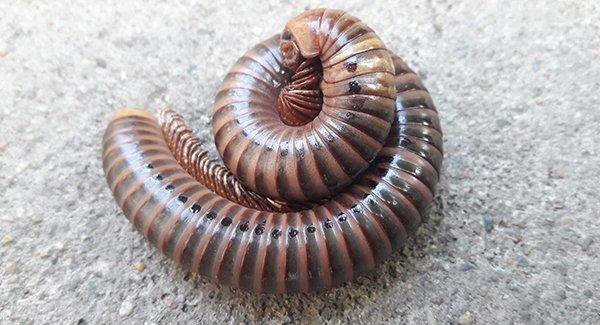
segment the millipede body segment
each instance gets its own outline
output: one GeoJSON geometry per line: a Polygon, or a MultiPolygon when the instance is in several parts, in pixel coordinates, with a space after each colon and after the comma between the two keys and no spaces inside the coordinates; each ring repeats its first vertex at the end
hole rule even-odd
{"type": "Polygon", "coordinates": [[[225,166],[209,160],[190,131],[175,113],[164,112],[159,122],[143,111],[131,110],[120,113],[110,122],[103,139],[103,165],[107,180],[117,202],[132,224],[160,251],[185,267],[223,284],[256,292],[280,293],[317,291],[337,286],[371,270],[402,245],[418,227],[433,197],[443,157],[442,134],[436,109],[420,78],[397,56],[391,53],[373,31],[357,19],[339,10],[316,9],[304,13],[288,23],[283,33],[258,44],[240,58],[227,75],[216,97],[213,118],[214,137],[225,166]]]}

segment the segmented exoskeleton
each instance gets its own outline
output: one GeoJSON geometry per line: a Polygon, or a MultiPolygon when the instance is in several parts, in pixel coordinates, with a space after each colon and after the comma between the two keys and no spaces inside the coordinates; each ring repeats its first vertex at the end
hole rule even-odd
{"type": "Polygon", "coordinates": [[[416,74],[398,57],[392,54],[374,32],[358,19],[338,10],[317,9],[305,12],[288,23],[283,33],[260,43],[240,58],[227,75],[216,97],[213,118],[213,131],[217,147],[225,166],[211,160],[180,116],[172,111],[163,111],[159,122],[143,111],[131,110],[120,113],[109,124],[103,140],[103,163],[108,183],[118,203],[135,227],[158,249],[177,262],[220,283],[257,292],[305,292],[337,286],[373,268],[401,246],[422,222],[422,217],[432,200],[442,161],[442,135],[437,112],[427,91],[416,74]]]}

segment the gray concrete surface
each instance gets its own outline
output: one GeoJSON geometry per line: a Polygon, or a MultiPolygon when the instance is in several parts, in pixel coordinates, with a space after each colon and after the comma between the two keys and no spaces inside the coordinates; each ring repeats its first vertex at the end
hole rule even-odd
{"type": "Polygon", "coordinates": [[[600,323],[599,195],[600,153],[600,6],[597,1],[558,2],[526,1],[334,1],[206,2],[168,1],[29,1],[0,1],[0,323],[149,323],[314,322],[508,324],[600,323]],[[187,273],[151,248],[123,217],[104,182],[100,159],[100,138],[110,116],[125,107],[145,107],[155,113],[160,107],[171,106],[183,113],[203,137],[210,140],[209,114],[214,93],[225,72],[248,47],[281,30],[284,22],[306,8],[326,5],[348,10],[371,25],[383,39],[422,75],[440,110],[445,134],[446,158],[440,192],[427,223],[406,248],[372,274],[346,286],[324,294],[275,297],[253,295],[221,287],[187,273]]]}

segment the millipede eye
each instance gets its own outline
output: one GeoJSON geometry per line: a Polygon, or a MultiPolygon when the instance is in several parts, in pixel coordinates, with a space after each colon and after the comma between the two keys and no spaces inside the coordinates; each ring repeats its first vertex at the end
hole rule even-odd
{"type": "Polygon", "coordinates": [[[292,39],[292,35],[291,34],[288,30],[285,30],[282,35],[281,38],[282,40],[286,41],[290,41],[292,39]]]}

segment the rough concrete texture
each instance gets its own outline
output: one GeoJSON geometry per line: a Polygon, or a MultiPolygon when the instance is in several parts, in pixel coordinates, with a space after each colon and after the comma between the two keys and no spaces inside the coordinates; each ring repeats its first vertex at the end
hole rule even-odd
{"type": "Polygon", "coordinates": [[[174,1],[1,1],[0,8],[0,323],[137,323],[338,322],[383,323],[387,322],[485,324],[600,323],[599,189],[600,161],[600,6],[597,1],[560,2],[524,1],[336,1],[202,2],[174,1]],[[104,181],[100,158],[100,138],[111,115],[125,107],[144,107],[154,113],[164,106],[175,107],[210,142],[210,111],[214,93],[226,71],[245,50],[282,29],[284,22],[305,9],[326,6],[345,9],[364,20],[423,77],[438,106],[445,133],[446,158],[439,193],[428,221],[406,248],[365,278],[323,294],[283,296],[258,296],[218,286],[185,272],[156,251],[130,226],[115,203],[104,181]]]}

